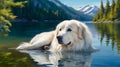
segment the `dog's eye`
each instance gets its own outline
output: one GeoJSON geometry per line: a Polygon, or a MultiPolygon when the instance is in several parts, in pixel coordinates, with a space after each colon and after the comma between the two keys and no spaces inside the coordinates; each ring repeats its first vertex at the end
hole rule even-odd
{"type": "Polygon", "coordinates": [[[60,27],[59,31],[63,30],[61,29],[60,27]]]}
{"type": "Polygon", "coordinates": [[[68,32],[72,31],[69,27],[67,30],[68,31],[70,31],[68,32]]]}

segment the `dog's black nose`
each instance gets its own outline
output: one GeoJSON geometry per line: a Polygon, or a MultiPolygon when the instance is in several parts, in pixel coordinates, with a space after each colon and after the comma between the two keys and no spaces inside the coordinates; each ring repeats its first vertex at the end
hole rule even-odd
{"type": "Polygon", "coordinates": [[[57,36],[57,39],[59,44],[63,44],[63,40],[62,42],[63,37],[61,36],[57,36]]]}

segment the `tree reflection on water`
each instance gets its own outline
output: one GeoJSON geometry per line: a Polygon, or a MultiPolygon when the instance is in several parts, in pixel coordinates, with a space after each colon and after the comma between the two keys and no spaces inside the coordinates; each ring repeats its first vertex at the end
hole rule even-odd
{"type": "Polygon", "coordinates": [[[109,44],[112,45],[112,49],[114,50],[114,47],[117,46],[118,52],[119,54],[120,52],[120,23],[96,23],[94,24],[98,31],[99,32],[100,40],[101,43],[105,41],[102,40],[106,39],[105,40],[107,47],[109,44]]]}
{"type": "Polygon", "coordinates": [[[0,51],[0,67],[38,67],[34,64],[36,63],[31,60],[33,59],[30,59],[29,55],[25,54],[26,53],[21,53],[17,51],[13,50],[3,50],[5,51],[0,51]]]}

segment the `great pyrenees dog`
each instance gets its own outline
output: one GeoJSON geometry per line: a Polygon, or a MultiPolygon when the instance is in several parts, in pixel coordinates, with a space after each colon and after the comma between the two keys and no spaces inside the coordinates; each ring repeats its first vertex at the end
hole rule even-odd
{"type": "Polygon", "coordinates": [[[92,39],[93,41],[91,33],[88,27],[83,23],[79,21],[75,20],[66,20],[64,21],[63,21],[57,25],[56,29],[53,31],[48,32],[44,32],[40,34],[38,34],[34,37],[32,39],[30,42],[25,42],[19,45],[16,49],[42,49],[40,48],[44,49],[47,49],[51,51],[93,51],[95,49],[92,44],[92,39]]]}

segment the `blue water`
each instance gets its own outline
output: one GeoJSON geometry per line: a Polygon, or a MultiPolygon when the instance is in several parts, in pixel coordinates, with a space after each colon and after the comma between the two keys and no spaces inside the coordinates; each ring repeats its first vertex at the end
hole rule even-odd
{"type": "Polygon", "coordinates": [[[119,47],[120,49],[119,45],[120,47],[119,41],[120,43],[119,33],[120,35],[119,30],[119,28],[120,24],[118,23],[111,23],[97,24],[96,22],[97,26],[105,27],[102,29],[96,29],[95,25],[93,24],[94,26],[87,25],[91,28],[91,27],[95,27],[91,29],[93,36],[94,41],[94,45],[95,47],[100,49],[101,50],[92,54],[92,61],[91,66],[94,67],[120,67],[120,52],[119,47]],[[108,30],[112,30],[111,32],[108,30]]]}
{"type": "MultiPolygon", "coordinates": [[[[120,23],[94,23],[90,21],[83,21],[86,23],[93,35],[93,44],[96,48],[100,49],[99,51],[91,53],[69,52],[65,53],[57,53],[43,52],[38,50],[24,51],[19,51],[6,49],[8,48],[17,47],[21,42],[28,41],[35,35],[38,33],[44,32],[45,31],[54,30],[57,24],[56,22],[40,23],[28,23],[30,24],[19,23],[13,24],[13,26],[11,29],[11,31],[13,32],[9,33],[9,37],[5,38],[0,38],[0,50],[3,55],[5,54],[8,58],[13,58],[13,60],[13,61],[18,60],[23,57],[24,57],[28,58],[23,61],[21,60],[22,62],[27,63],[21,66],[24,67],[120,67],[120,31],[120,23]],[[11,54],[11,56],[6,55],[6,52],[10,52],[11,54]],[[17,55],[21,56],[19,57],[19,59],[17,55]],[[15,60],[14,58],[15,56],[16,58],[15,60]],[[29,62],[26,60],[30,60],[29,62]],[[27,62],[24,62],[25,61],[27,62]]],[[[3,60],[0,60],[0,64],[0,67],[6,67],[7,63],[5,65],[4,59],[5,60],[9,62],[8,63],[11,63],[10,59],[6,59],[4,56],[0,56],[0,59],[2,58],[3,60]]],[[[19,61],[18,64],[12,63],[11,66],[7,66],[10,67],[21,67],[19,61]]]]}

